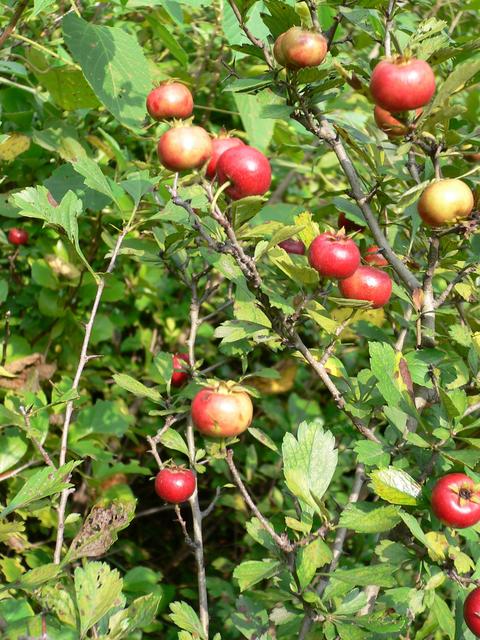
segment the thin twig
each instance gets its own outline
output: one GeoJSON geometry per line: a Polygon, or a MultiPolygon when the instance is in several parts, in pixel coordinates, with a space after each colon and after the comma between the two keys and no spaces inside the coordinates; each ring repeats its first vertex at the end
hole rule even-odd
{"type": "Polygon", "coordinates": [[[195,544],[191,538],[188,532],[187,528],[186,523],[181,514],[180,507],[178,504],[175,504],[174,507],[178,522],[179,522],[183,532],[185,540],[188,546],[195,548],[195,544]]]}
{"type": "Polygon", "coordinates": [[[40,464],[40,460],[32,460],[19,467],[9,471],[0,474],[0,482],[16,476],[24,470],[33,466],[40,464]]]}
{"type": "MultiPolygon", "coordinates": [[[[90,316],[85,328],[85,332],[78,364],[75,376],[72,385],[72,390],[77,391],[83,371],[90,358],[87,353],[96,316],[105,286],[106,282],[106,276],[114,270],[116,263],[123,241],[131,229],[136,212],[135,207],[129,220],[124,228],[119,234],[106,271],[103,277],[98,278],[96,295],[90,312],[90,316]]],[[[69,489],[62,492],[58,510],[58,526],[54,558],[55,565],[60,563],[63,541],[65,512],[69,493],[69,489]]],[[[64,465],[67,457],[69,429],[74,408],[74,400],[67,401],[65,412],[65,418],[63,426],[59,459],[59,467],[64,465]]]]}
{"type": "Polygon", "coordinates": [[[33,436],[31,428],[30,415],[29,411],[24,406],[20,406],[19,409],[24,419],[25,429],[29,438],[42,456],[46,464],[56,470],[56,468],[49,455],[41,443],[33,436]]]}
{"type": "Polygon", "coordinates": [[[239,9],[234,1],[235,0],[228,0],[230,6],[238,22],[240,27],[243,31],[248,39],[251,41],[253,45],[258,47],[258,48],[262,49],[266,62],[270,69],[273,69],[274,67],[272,56],[268,46],[265,42],[255,36],[249,29],[246,25],[241,14],[239,9]]]}
{"type": "Polygon", "coordinates": [[[435,309],[436,309],[443,305],[446,301],[456,285],[462,281],[465,277],[471,273],[475,272],[478,268],[477,264],[473,265],[469,265],[461,269],[453,279],[447,286],[441,295],[437,299],[434,304],[435,309]]]}
{"type": "Polygon", "coordinates": [[[201,512],[202,520],[206,518],[212,513],[221,494],[221,488],[217,487],[215,495],[208,506],[201,512]]]}
{"type": "MultiPolygon", "coordinates": [[[[316,589],[317,594],[321,596],[328,584],[329,576],[334,572],[338,565],[342,554],[347,532],[347,528],[340,528],[337,532],[332,549],[332,559],[328,571],[328,576],[323,578],[319,583],[316,589]]],[[[363,464],[358,464],[356,470],[351,492],[348,501],[349,504],[356,503],[359,498],[361,490],[365,481],[365,470],[363,464]]],[[[312,612],[309,612],[304,618],[298,638],[298,640],[305,640],[309,632],[314,620],[312,612]]]]}
{"type": "Polygon", "coordinates": [[[9,36],[14,30],[22,15],[29,3],[29,0],[20,0],[17,5],[17,7],[9,23],[0,36],[0,49],[6,40],[9,36]]]}
{"type": "Polygon", "coordinates": [[[391,56],[391,32],[393,25],[393,19],[396,1],[397,0],[389,0],[389,1],[385,15],[385,29],[384,44],[385,56],[390,59],[391,56]]]}
{"type": "Polygon", "coordinates": [[[4,339],[2,347],[1,367],[5,366],[7,354],[8,343],[10,335],[10,319],[11,313],[9,309],[5,314],[5,320],[4,339]]]}
{"type": "Polygon", "coordinates": [[[278,547],[287,553],[291,552],[293,548],[292,543],[284,536],[277,534],[271,525],[263,515],[255,504],[248,492],[242,480],[233,460],[233,452],[230,448],[227,452],[226,460],[232,474],[233,479],[246,503],[249,508],[272,538],[278,547]]]}

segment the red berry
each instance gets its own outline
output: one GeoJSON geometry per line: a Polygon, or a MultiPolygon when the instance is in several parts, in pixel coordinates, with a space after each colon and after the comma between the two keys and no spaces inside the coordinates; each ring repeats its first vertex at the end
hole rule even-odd
{"type": "Polygon", "coordinates": [[[274,44],[273,53],[275,59],[281,66],[285,66],[286,62],[285,57],[283,51],[282,44],[285,33],[281,33],[277,38],[274,44]]]}
{"type": "Polygon", "coordinates": [[[370,88],[375,103],[390,112],[395,113],[416,109],[423,106],[429,102],[435,93],[435,78],[431,67],[426,61],[413,58],[405,58],[399,57],[394,59],[381,61],[374,69],[371,77],[370,88]]]}
{"type": "Polygon", "coordinates": [[[292,27],[282,35],[277,48],[277,61],[284,60],[283,64],[289,68],[294,69],[317,66],[323,62],[326,56],[328,49],[328,42],[322,34],[305,30],[299,27],[292,27]]]}
{"type": "Polygon", "coordinates": [[[463,612],[464,614],[464,619],[469,629],[478,637],[480,637],[480,586],[471,591],[465,599],[463,612]]]}
{"type": "Polygon", "coordinates": [[[321,276],[335,278],[346,278],[352,275],[359,267],[361,258],[358,247],[352,239],[345,236],[327,232],[316,237],[310,246],[309,251],[309,261],[311,266],[318,271],[321,276]]]}
{"type": "Polygon", "coordinates": [[[218,160],[223,153],[229,149],[240,146],[244,146],[243,141],[235,137],[219,137],[212,140],[212,152],[211,157],[206,169],[206,175],[209,179],[213,179],[215,177],[218,160]]]}
{"type": "Polygon", "coordinates": [[[205,164],[210,158],[212,151],[212,142],[210,137],[206,130],[201,127],[195,126],[182,126],[172,128],[162,135],[157,146],[157,150],[160,161],[166,168],[172,171],[180,171],[198,168],[205,164]]]}
{"type": "Polygon", "coordinates": [[[178,467],[172,468],[165,468],[158,472],[155,481],[155,490],[158,496],[167,502],[175,504],[184,502],[192,496],[196,487],[196,477],[192,470],[189,470],[178,467]]]}
{"type": "Polygon", "coordinates": [[[192,401],[191,412],[192,420],[196,428],[205,435],[215,437],[230,437],[239,435],[250,426],[253,416],[253,406],[250,396],[244,391],[231,383],[221,383],[215,388],[211,387],[200,390],[192,401]]]}
{"type": "Polygon", "coordinates": [[[359,232],[366,228],[348,219],[342,211],[338,217],[337,225],[340,230],[342,228],[349,233],[354,232],[359,232]]]}
{"type": "MultiPolygon", "coordinates": [[[[374,110],[374,118],[378,127],[386,133],[390,137],[398,137],[406,135],[412,128],[412,125],[405,121],[405,118],[397,117],[400,114],[394,114],[377,105],[374,110]]],[[[423,109],[417,109],[416,114],[417,117],[421,115],[423,109]]]]}
{"type": "Polygon", "coordinates": [[[180,353],[178,354],[174,354],[172,359],[173,361],[173,371],[171,379],[171,385],[175,387],[179,387],[183,385],[190,376],[189,372],[185,370],[185,363],[189,364],[189,358],[188,354],[184,353],[180,353]]]}
{"type": "Polygon", "coordinates": [[[146,105],[147,110],[151,117],[158,120],[173,118],[187,118],[191,116],[194,104],[192,94],[186,86],[177,82],[167,82],[162,84],[151,91],[147,96],[146,105]]]}
{"type": "Polygon", "coordinates": [[[346,298],[371,302],[374,308],[378,308],[383,306],[389,301],[392,290],[392,281],[388,274],[378,269],[368,266],[360,266],[353,275],[346,279],[340,280],[339,287],[342,295],[346,298]]]}
{"type": "Polygon", "coordinates": [[[364,258],[365,262],[371,265],[379,267],[388,266],[388,261],[380,251],[379,246],[373,245],[367,249],[364,258]]]}
{"type": "Polygon", "coordinates": [[[263,153],[256,149],[247,145],[232,148],[223,153],[220,157],[217,164],[217,177],[220,185],[229,180],[231,184],[226,190],[229,196],[234,200],[256,195],[264,195],[270,186],[271,180],[271,168],[268,160],[263,153]]]}
{"type": "Polygon", "coordinates": [[[473,525],[480,521],[480,492],[471,478],[464,474],[460,473],[452,473],[444,476],[438,480],[433,489],[431,500],[432,509],[437,518],[447,525],[456,528],[465,528],[473,525]]]}
{"type": "Polygon", "coordinates": [[[8,233],[8,239],[11,244],[18,245],[24,245],[28,243],[29,237],[28,232],[23,229],[17,228],[11,228],[8,233]]]}
{"type": "Polygon", "coordinates": [[[278,246],[284,249],[287,253],[300,255],[304,255],[306,250],[305,244],[301,241],[290,238],[279,243],[278,246]]]}

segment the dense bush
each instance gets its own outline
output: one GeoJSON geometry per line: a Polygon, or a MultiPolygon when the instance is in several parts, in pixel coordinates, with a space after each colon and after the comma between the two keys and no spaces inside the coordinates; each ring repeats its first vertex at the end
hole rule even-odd
{"type": "MultiPolygon", "coordinates": [[[[0,139],[2,231],[0,407],[1,553],[0,628],[5,639],[147,638],[214,639],[473,639],[464,621],[463,602],[480,580],[478,490],[480,327],[478,316],[478,120],[480,112],[477,4],[362,0],[346,3],[284,0],[126,0],[112,2],[36,0],[5,1],[0,19],[0,139]],[[192,121],[163,121],[165,105],[145,102],[151,89],[169,79],[190,87],[194,103],[192,121]],[[218,171],[203,166],[228,132],[241,141],[219,158],[218,171]],[[160,467],[193,469],[198,490],[181,506],[174,499],[193,490],[190,474],[170,472],[154,482],[160,467]],[[171,487],[172,476],[186,478],[187,487],[171,487]],[[437,485],[438,480],[452,472],[465,474],[437,485]]],[[[480,609],[473,593],[464,614],[474,632],[480,609]]],[[[188,117],[192,105],[180,87],[181,117],[188,117]]]]}

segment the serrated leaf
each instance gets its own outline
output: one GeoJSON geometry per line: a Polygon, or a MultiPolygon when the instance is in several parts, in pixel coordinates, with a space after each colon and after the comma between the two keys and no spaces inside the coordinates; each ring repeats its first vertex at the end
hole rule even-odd
{"type": "Polygon", "coordinates": [[[104,554],[118,538],[118,532],[127,527],[133,518],[135,510],[135,502],[114,500],[108,505],[97,504],[93,506],[85,520],[79,532],[75,537],[64,559],[63,564],[69,563],[83,557],[96,557],[104,554]]]}
{"type": "Polygon", "coordinates": [[[390,530],[398,524],[401,520],[398,507],[392,505],[380,507],[370,503],[358,503],[356,504],[348,504],[342,512],[339,521],[339,526],[347,528],[359,533],[378,533],[390,530]]]}
{"type": "Polygon", "coordinates": [[[85,637],[88,630],[92,627],[115,606],[122,604],[122,590],[123,582],[118,571],[109,567],[106,563],[90,562],[83,567],[77,567],[74,574],[74,585],[80,619],[80,632],[81,638],[85,637]]]}
{"type": "Polygon", "coordinates": [[[180,601],[175,601],[170,604],[170,611],[171,609],[170,617],[173,623],[176,624],[179,628],[197,635],[199,639],[206,640],[206,637],[199,619],[196,613],[191,606],[184,602],[180,601]]]}
{"type": "Polygon", "coordinates": [[[311,581],[315,575],[317,569],[331,562],[332,558],[332,553],[329,547],[322,539],[318,538],[305,546],[300,548],[297,553],[296,562],[296,569],[297,575],[301,588],[305,588],[311,581]]]}
{"type": "Polygon", "coordinates": [[[233,577],[238,581],[240,589],[242,592],[248,589],[262,580],[270,578],[278,574],[282,566],[280,562],[275,560],[267,559],[262,561],[245,561],[236,567],[233,573],[233,577]]]}
{"type": "Polygon", "coordinates": [[[22,575],[16,587],[28,591],[32,591],[36,589],[41,585],[50,581],[57,577],[61,570],[60,565],[49,563],[34,568],[22,575]]]}
{"type": "Polygon", "coordinates": [[[321,513],[321,500],[330,483],[337,464],[338,453],[335,447],[335,439],[331,432],[325,432],[320,422],[303,422],[299,425],[296,439],[293,434],[287,433],[284,437],[282,447],[284,466],[284,474],[287,486],[293,494],[319,513],[321,513]]]}
{"type": "Polygon", "coordinates": [[[372,482],[372,487],[376,494],[383,499],[393,504],[404,505],[416,505],[419,496],[421,492],[421,487],[409,474],[402,470],[392,467],[385,469],[373,471],[370,475],[372,482]]]}
{"type": "Polygon", "coordinates": [[[383,467],[388,465],[390,461],[390,455],[386,452],[384,450],[381,444],[364,440],[358,440],[354,446],[354,450],[357,454],[358,462],[371,466],[383,467]]]}
{"type": "Polygon", "coordinates": [[[16,495],[0,513],[0,519],[5,517],[16,509],[20,509],[25,507],[31,503],[42,499],[60,492],[73,486],[68,479],[73,469],[79,465],[82,461],[71,461],[56,470],[51,467],[46,467],[31,475],[16,495]]]}
{"type": "Polygon", "coordinates": [[[75,60],[81,67],[85,77],[98,98],[120,123],[135,130],[140,130],[145,116],[145,98],[152,86],[147,60],[135,37],[122,28],[105,26],[86,21],[70,11],[63,19],[62,25],[65,42],[75,60]]]}
{"type": "Polygon", "coordinates": [[[53,206],[49,198],[49,191],[43,186],[29,187],[12,196],[10,200],[12,204],[20,209],[20,215],[31,217],[43,220],[49,224],[61,227],[66,233],[70,241],[76,249],[77,254],[91,274],[96,278],[96,275],[86,259],[79,245],[79,239],[78,218],[83,211],[83,204],[72,191],[68,191],[57,206],[53,206]]]}
{"type": "Polygon", "coordinates": [[[159,595],[149,594],[144,596],[137,598],[131,603],[129,607],[112,615],[109,621],[109,632],[104,640],[120,640],[127,637],[137,629],[141,629],[151,624],[155,619],[156,613],[161,600],[159,595]]]}
{"type": "Polygon", "coordinates": [[[381,565],[373,565],[366,567],[361,567],[353,569],[338,569],[332,574],[332,578],[345,583],[353,587],[358,586],[376,585],[382,587],[394,587],[397,583],[393,575],[399,568],[394,565],[385,563],[381,565]]]}

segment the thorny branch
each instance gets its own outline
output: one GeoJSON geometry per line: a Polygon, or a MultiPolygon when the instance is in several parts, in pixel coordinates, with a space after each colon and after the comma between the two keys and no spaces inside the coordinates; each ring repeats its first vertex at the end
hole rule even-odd
{"type": "Polygon", "coordinates": [[[240,476],[233,459],[233,452],[230,448],[227,452],[226,460],[232,474],[233,479],[246,503],[252,512],[261,523],[263,527],[270,535],[280,549],[287,553],[291,552],[294,548],[291,542],[284,536],[277,534],[273,528],[260,511],[250,496],[240,476]]]}
{"type": "MultiPolygon", "coordinates": [[[[129,220],[117,238],[105,275],[97,279],[97,288],[89,319],[85,327],[85,332],[78,364],[74,379],[72,385],[72,390],[77,392],[85,366],[92,357],[88,355],[88,349],[95,320],[106,283],[106,276],[114,270],[121,247],[125,238],[132,228],[133,222],[136,212],[136,208],[134,208],[129,220]]],[[[54,559],[55,565],[60,563],[64,534],[64,527],[65,513],[69,494],[69,490],[64,490],[61,494],[59,505],[57,510],[58,516],[58,525],[54,559]]],[[[64,424],[63,424],[59,462],[60,467],[65,464],[67,455],[69,429],[74,407],[74,400],[69,400],[66,405],[64,424]]]]}

